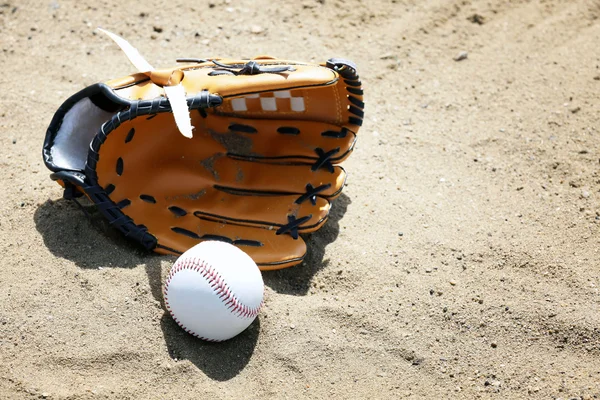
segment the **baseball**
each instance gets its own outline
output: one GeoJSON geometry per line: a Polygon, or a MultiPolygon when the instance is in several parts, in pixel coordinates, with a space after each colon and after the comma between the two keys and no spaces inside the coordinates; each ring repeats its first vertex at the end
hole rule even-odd
{"type": "Polygon", "coordinates": [[[164,298],[166,307],[176,322],[187,332],[201,339],[211,341],[224,341],[236,336],[248,327],[255,319],[263,302],[264,286],[261,273],[254,261],[240,249],[228,243],[217,241],[205,241],[193,247],[180,256],[172,267],[164,287],[164,298]]]}

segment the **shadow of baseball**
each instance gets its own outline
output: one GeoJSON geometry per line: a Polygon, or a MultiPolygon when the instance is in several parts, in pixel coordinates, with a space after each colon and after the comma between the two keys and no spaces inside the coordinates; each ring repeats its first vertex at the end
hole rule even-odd
{"type": "Polygon", "coordinates": [[[175,322],[167,311],[161,319],[161,324],[170,357],[175,361],[188,360],[212,379],[219,381],[226,381],[235,377],[245,368],[252,356],[257,342],[260,330],[260,314],[248,328],[233,338],[223,342],[208,342],[197,338],[183,331],[175,322]]]}

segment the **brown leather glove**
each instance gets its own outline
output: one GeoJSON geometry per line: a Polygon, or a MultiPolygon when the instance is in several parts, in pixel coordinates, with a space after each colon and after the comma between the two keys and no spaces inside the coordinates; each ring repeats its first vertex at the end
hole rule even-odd
{"type": "Polygon", "coordinates": [[[234,244],[249,254],[262,270],[285,268],[300,263],[305,255],[307,246],[299,234],[316,231],[327,221],[331,201],[341,193],[347,175],[340,164],[352,151],[363,116],[363,94],[355,66],[349,61],[332,59],[320,65],[262,57],[252,60],[192,60],[176,68],[136,74],[91,86],[74,95],[59,108],[48,129],[43,150],[45,163],[53,173],[50,177],[65,186],[65,197],[74,198],[84,194],[92,200],[112,225],[147,248],[162,253],[180,254],[203,240],[222,240],[234,244]],[[181,135],[172,113],[172,100],[166,98],[164,86],[175,84],[183,87],[193,130],[192,139],[181,135]]]}

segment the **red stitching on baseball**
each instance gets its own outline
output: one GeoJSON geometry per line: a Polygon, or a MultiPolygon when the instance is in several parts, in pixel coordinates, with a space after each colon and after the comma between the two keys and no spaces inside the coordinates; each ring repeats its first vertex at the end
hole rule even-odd
{"type": "Polygon", "coordinates": [[[255,308],[251,308],[239,301],[232,292],[218,272],[204,261],[196,258],[186,258],[181,262],[177,261],[166,279],[164,291],[164,301],[167,309],[177,324],[187,332],[192,335],[203,340],[217,342],[222,340],[207,338],[192,332],[181,324],[181,323],[174,315],[169,304],[168,297],[169,284],[175,274],[185,269],[189,269],[201,273],[201,276],[208,280],[209,285],[221,300],[229,311],[235,314],[239,317],[248,318],[255,318],[263,304],[264,300],[255,308]]]}

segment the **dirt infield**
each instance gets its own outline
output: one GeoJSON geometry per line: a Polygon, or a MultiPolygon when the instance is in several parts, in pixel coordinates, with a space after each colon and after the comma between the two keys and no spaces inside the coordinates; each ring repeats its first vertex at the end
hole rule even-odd
{"type": "Polygon", "coordinates": [[[470,0],[304,0],[296,2],[218,0],[204,1],[121,1],[5,0],[0,6],[0,181],[7,194],[0,204],[0,399],[253,399],[532,398],[541,399],[600,398],[600,2],[593,0],[498,1],[470,0]],[[161,288],[174,258],[146,253],[125,240],[95,212],[88,219],[75,204],[62,199],[61,188],[50,180],[40,152],[51,116],[67,97],[88,85],[135,72],[120,49],[94,29],[99,26],[126,37],[156,67],[171,67],[177,57],[251,57],[265,53],[284,59],[320,62],[335,56],[355,60],[365,88],[365,120],[353,155],[344,164],[349,182],[324,228],[308,238],[309,254],[303,265],[264,274],[267,301],[257,320],[242,335],[222,344],[203,343],[182,331],[164,310],[161,288]]]}

